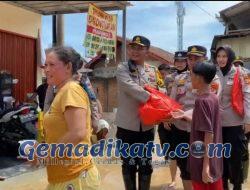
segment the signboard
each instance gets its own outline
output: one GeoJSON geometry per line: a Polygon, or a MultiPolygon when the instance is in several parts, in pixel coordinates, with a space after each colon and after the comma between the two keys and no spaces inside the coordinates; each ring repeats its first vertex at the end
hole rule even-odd
{"type": "Polygon", "coordinates": [[[106,54],[109,59],[115,59],[116,55],[116,49],[117,27],[117,15],[114,15],[108,14],[92,4],[90,4],[89,7],[87,19],[87,27],[86,34],[84,42],[84,45],[87,51],[87,57],[93,57],[97,54],[96,53],[100,51],[104,54],[106,54]]]}

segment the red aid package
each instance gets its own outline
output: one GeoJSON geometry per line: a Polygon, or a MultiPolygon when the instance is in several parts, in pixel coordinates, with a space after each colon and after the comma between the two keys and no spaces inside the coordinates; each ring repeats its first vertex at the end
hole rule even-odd
{"type": "Polygon", "coordinates": [[[144,104],[140,105],[139,110],[139,112],[140,118],[144,125],[154,125],[159,123],[164,120],[172,118],[171,113],[172,111],[176,111],[178,109],[182,109],[182,106],[179,104],[177,102],[158,90],[149,86],[145,86],[146,90],[151,93],[149,100],[144,104]]]}
{"type": "Polygon", "coordinates": [[[232,97],[231,100],[232,106],[236,113],[242,117],[244,117],[244,106],[243,104],[244,98],[242,90],[242,86],[240,78],[240,72],[238,68],[234,77],[231,96],[232,97]]]}

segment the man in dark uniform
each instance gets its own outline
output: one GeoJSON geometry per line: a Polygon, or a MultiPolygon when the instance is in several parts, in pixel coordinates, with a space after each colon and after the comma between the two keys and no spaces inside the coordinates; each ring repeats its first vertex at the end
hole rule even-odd
{"type": "MultiPolygon", "coordinates": [[[[145,59],[150,47],[150,42],[145,36],[134,36],[131,43],[129,44],[128,51],[129,58],[128,62],[123,62],[118,65],[116,76],[117,77],[118,91],[118,106],[116,118],[117,128],[117,133],[116,135],[117,139],[121,139],[123,143],[128,143],[130,146],[135,143],[147,144],[147,142],[154,140],[154,126],[145,126],[141,121],[139,115],[139,105],[142,103],[146,103],[150,97],[150,93],[144,89],[144,85],[151,84],[150,82],[154,82],[156,85],[156,78],[151,78],[157,75],[156,74],[155,68],[149,65],[145,64],[145,59]]],[[[130,157],[121,157],[122,161],[122,174],[126,190],[136,190],[136,173],[138,170],[139,182],[139,190],[150,190],[151,175],[153,171],[152,165],[152,157],[148,157],[144,154],[142,158],[136,157],[134,158],[130,157]]]]}
{"type": "Polygon", "coordinates": [[[36,90],[35,89],[35,93],[32,95],[33,96],[28,99],[33,100],[36,98],[37,95],[38,97],[40,110],[41,108],[42,112],[44,108],[44,104],[46,95],[47,87],[48,89],[47,79],[48,78],[44,77],[42,79],[42,84],[38,86],[36,90]]]}

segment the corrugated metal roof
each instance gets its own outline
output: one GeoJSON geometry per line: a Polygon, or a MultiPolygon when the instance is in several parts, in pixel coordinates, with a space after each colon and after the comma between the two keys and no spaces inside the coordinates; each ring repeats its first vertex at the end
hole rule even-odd
{"type": "Polygon", "coordinates": [[[244,29],[250,28],[250,1],[245,1],[228,8],[224,10],[220,11],[220,17],[226,25],[228,25],[229,28],[227,29],[231,30],[235,30],[244,29]]]}
{"type": "Polygon", "coordinates": [[[240,12],[245,11],[243,10],[248,10],[250,7],[250,2],[248,1],[244,1],[228,8],[225,9],[221,11],[220,10],[220,14],[222,14],[228,17],[231,16],[238,14],[240,12]]]}
{"type": "Polygon", "coordinates": [[[75,13],[81,13],[88,12],[88,8],[90,3],[94,4],[98,7],[105,11],[117,10],[121,10],[125,8],[127,6],[131,6],[131,4],[127,1],[6,1],[6,3],[12,4],[12,5],[20,7],[33,12],[44,15],[62,14],[75,13]]]}

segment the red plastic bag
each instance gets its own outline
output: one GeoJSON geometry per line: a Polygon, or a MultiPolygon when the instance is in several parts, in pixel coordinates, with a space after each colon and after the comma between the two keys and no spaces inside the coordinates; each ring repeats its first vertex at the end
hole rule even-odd
{"type": "Polygon", "coordinates": [[[148,101],[144,104],[140,106],[139,111],[140,118],[144,125],[154,125],[159,123],[164,120],[172,118],[170,112],[177,110],[182,108],[183,107],[174,100],[167,96],[163,93],[149,86],[146,86],[145,89],[151,93],[151,95],[148,101]]]}
{"type": "Polygon", "coordinates": [[[240,73],[239,68],[238,68],[234,77],[233,82],[232,90],[231,99],[232,106],[236,113],[240,115],[242,117],[244,117],[244,108],[243,101],[244,99],[242,89],[242,84],[240,78],[240,73]]]}

